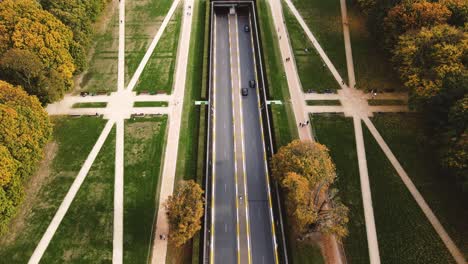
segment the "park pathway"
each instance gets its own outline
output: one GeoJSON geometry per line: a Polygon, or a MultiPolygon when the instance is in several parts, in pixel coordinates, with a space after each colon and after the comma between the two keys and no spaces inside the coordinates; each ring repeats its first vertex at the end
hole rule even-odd
{"type": "Polygon", "coordinates": [[[185,87],[186,83],[186,76],[190,42],[192,19],[192,15],[194,0],[185,0],[184,3],[183,21],[179,43],[176,67],[174,89],[174,99],[171,113],[169,117],[169,122],[168,137],[166,145],[166,150],[164,158],[164,165],[161,182],[161,188],[159,198],[159,202],[156,225],[156,229],[153,243],[151,263],[156,264],[166,263],[167,244],[167,240],[163,240],[159,239],[159,235],[166,235],[170,232],[164,204],[169,195],[172,195],[174,186],[178,152],[180,129],[185,87]]]}
{"type": "MultiPolygon", "coordinates": [[[[294,115],[296,120],[296,125],[309,119],[304,100],[304,93],[303,93],[292,50],[292,48],[290,44],[282,8],[281,4],[281,0],[273,0],[269,2],[273,19],[278,36],[283,63],[288,83],[294,115]]],[[[332,256],[327,256],[329,263],[339,264],[343,263],[342,256],[340,252],[340,248],[336,239],[335,236],[330,236],[330,242],[327,248],[330,247],[331,249],[332,256]]],[[[302,128],[298,127],[299,137],[302,140],[313,140],[312,133],[308,126],[302,128]]],[[[334,69],[334,67],[328,59],[328,66],[334,69]]],[[[313,41],[314,45],[318,45],[317,41],[313,41]]],[[[323,54],[326,56],[323,51],[322,49],[323,54]]],[[[336,74],[338,74],[336,70],[335,70],[336,74]]]]}
{"type": "MultiPolygon", "coordinates": [[[[365,218],[370,260],[371,264],[380,264],[380,257],[377,236],[374,217],[369,179],[362,127],[363,121],[369,129],[381,148],[396,170],[410,192],[458,264],[467,263],[460,252],[414,185],[369,118],[376,112],[405,112],[409,111],[408,106],[369,106],[366,99],[370,99],[370,94],[365,94],[359,90],[355,89],[356,84],[351,44],[346,2],[345,0],[340,0],[348,75],[350,84],[349,87],[345,85],[335,68],[328,58],[297,10],[290,0],[285,1],[311,41],[321,57],[335,78],[342,88],[337,95],[327,95],[309,94],[305,96],[308,100],[340,100],[342,106],[309,106],[305,109],[313,113],[321,113],[342,112],[347,116],[352,116],[354,125],[358,161],[365,218]]],[[[378,99],[395,99],[407,101],[407,95],[399,94],[381,94],[378,99]]]]}
{"type": "MultiPolygon", "coordinates": [[[[175,91],[173,95],[137,95],[132,91],[150,58],[171,18],[181,0],[175,0],[155,36],[127,87],[124,87],[125,80],[124,76],[125,62],[125,0],[119,0],[119,34],[117,91],[108,96],[98,96],[84,97],[69,95],[59,102],[47,106],[48,115],[100,115],[109,120],[83,165],[55,215],[34,251],[28,263],[34,264],[39,263],[43,255],[80,188],[97,156],[112,129],[116,123],[115,169],[113,235],[113,263],[123,263],[123,229],[124,195],[124,120],[130,118],[132,114],[165,114],[169,115],[169,136],[167,146],[175,146],[175,148],[167,148],[162,182],[161,198],[159,202],[159,209],[163,208],[162,204],[168,195],[172,194],[177,154],[182,106],[184,92],[185,80],[191,25],[191,15],[188,19],[184,18],[181,41],[178,53],[176,72],[175,91]],[[146,101],[150,102],[169,101],[169,107],[154,107],[136,108],[132,105],[138,101],[146,101]],[[103,108],[73,108],[74,103],[92,103],[95,102],[106,102],[107,106],[103,108]]],[[[157,251],[153,256],[162,256],[162,262],[159,257],[153,263],[165,263],[167,243],[158,244],[157,251]]],[[[165,212],[159,212],[158,216],[158,223],[167,234],[167,222],[165,218],[165,212]],[[164,221],[159,221],[161,215],[164,221]]],[[[191,13],[190,7],[194,4],[192,0],[186,2],[187,15],[191,13]]]]}

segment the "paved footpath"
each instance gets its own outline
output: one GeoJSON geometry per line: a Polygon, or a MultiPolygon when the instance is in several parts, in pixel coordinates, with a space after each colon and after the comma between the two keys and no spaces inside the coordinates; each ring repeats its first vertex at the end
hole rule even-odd
{"type": "MultiPolygon", "coordinates": [[[[270,5],[275,26],[277,30],[282,58],[292,102],[293,110],[296,120],[296,125],[309,119],[304,100],[304,96],[296,66],[286,27],[281,4],[281,0],[270,0],[270,5]],[[290,58],[290,61],[286,62],[286,58],[290,58]]],[[[331,263],[339,264],[343,263],[340,249],[335,236],[330,236],[330,246],[333,254],[328,261],[331,263]]],[[[313,140],[310,127],[304,127],[302,128],[298,128],[299,134],[299,138],[302,140],[313,140]]],[[[319,44],[315,41],[314,46],[319,44]]],[[[331,68],[334,68],[330,61],[331,68]]],[[[320,45],[319,47],[321,51],[320,45]]],[[[337,73],[335,69],[336,75],[337,73]]]]}
{"type": "Polygon", "coordinates": [[[167,235],[169,232],[169,226],[167,220],[166,212],[164,204],[169,195],[172,195],[173,191],[176,168],[179,140],[181,120],[184,96],[184,90],[186,83],[186,75],[192,25],[192,11],[194,4],[194,0],[185,0],[183,16],[183,21],[178,51],[175,77],[174,92],[174,99],[172,111],[169,117],[169,123],[168,136],[164,161],[164,165],[161,182],[161,189],[159,199],[159,207],[157,216],[156,227],[153,246],[151,263],[158,264],[166,263],[167,244],[167,240],[158,239],[161,234],[167,235]]]}

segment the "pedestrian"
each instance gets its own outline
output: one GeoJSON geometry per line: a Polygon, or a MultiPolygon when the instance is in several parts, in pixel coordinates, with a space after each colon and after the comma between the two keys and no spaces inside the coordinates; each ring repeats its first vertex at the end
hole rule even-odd
{"type": "Polygon", "coordinates": [[[301,123],[300,121],[299,126],[302,127],[302,122],[301,123]]]}
{"type": "Polygon", "coordinates": [[[307,120],[306,123],[306,125],[309,125],[309,120],[307,120]]]}
{"type": "Polygon", "coordinates": [[[160,240],[163,240],[163,235],[161,233],[159,237],[160,237],[160,240]]]}
{"type": "Polygon", "coordinates": [[[343,86],[345,83],[343,79],[342,82],[343,86]]]}
{"type": "Polygon", "coordinates": [[[281,39],[281,34],[279,37],[280,41],[281,39]]]}
{"type": "Polygon", "coordinates": [[[374,99],[377,95],[377,92],[374,92],[373,97],[374,95],[374,99]]]}

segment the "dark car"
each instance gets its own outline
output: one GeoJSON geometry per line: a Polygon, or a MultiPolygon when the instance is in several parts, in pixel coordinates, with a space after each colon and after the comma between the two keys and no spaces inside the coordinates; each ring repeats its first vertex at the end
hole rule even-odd
{"type": "Polygon", "coordinates": [[[246,88],[242,88],[241,91],[242,96],[247,96],[248,94],[248,89],[246,88]]]}
{"type": "Polygon", "coordinates": [[[255,88],[256,87],[256,83],[255,80],[250,80],[249,83],[250,88],[255,88]]]}
{"type": "Polygon", "coordinates": [[[250,29],[249,25],[245,25],[244,27],[244,31],[247,32],[251,31],[250,30],[250,29]]]}

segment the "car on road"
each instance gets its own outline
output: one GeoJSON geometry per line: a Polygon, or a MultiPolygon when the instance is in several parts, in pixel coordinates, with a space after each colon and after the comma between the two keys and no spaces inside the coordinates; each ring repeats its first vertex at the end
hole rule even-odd
{"type": "Polygon", "coordinates": [[[248,94],[248,89],[246,88],[241,88],[241,92],[242,96],[247,96],[248,94]]]}
{"type": "Polygon", "coordinates": [[[250,30],[250,29],[249,25],[245,25],[244,28],[244,32],[249,32],[250,30]]]}
{"type": "Polygon", "coordinates": [[[256,83],[255,80],[250,80],[249,83],[250,88],[255,88],[256,87],[256,83]]]}

